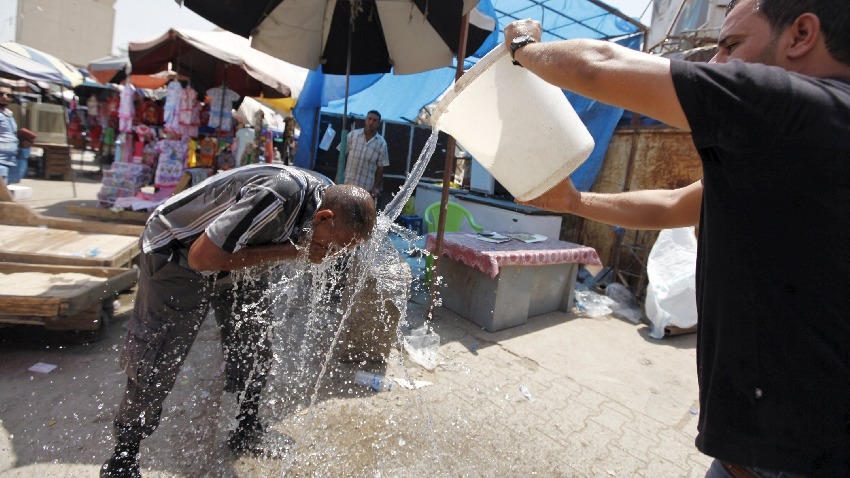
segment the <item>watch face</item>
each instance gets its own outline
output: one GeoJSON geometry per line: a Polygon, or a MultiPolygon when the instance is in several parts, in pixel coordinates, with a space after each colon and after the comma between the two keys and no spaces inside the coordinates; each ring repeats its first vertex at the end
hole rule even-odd
{"type": "Polygon", "coordinates": [[[529,35],[521,35],[516,37],[512,40],[512,44],[518,44],[526,41],[530,38],[529,35]]]}

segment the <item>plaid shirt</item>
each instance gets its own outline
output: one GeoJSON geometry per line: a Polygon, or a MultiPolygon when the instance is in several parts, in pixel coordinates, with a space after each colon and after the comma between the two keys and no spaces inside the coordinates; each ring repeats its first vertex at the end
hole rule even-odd
{"type": "Polygon", "coordinates": [[[375,174],[379,166],[385,167],[389,165],[389,159],[386,141],[380,134],[376,134],[373,138],[367,141],[364,134],[363,128],[354,130],[348,134],[347,147],[347,159],[345,169],[344,184],[351,184],[359,186],[370,192],[375,182],[375,174]]]}

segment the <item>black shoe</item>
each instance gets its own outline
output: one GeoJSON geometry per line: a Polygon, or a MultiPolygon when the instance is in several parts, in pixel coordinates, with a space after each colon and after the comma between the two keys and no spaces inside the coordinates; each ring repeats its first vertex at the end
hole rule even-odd
{"type": "Polygon", "coordinates": [[[292,447],[294,442],[290,437],[274,430],[267,432],[266,433],[258,422],[253,425],[241,425],[235,430],[230,432],[227,443],[229,448],[237,455],[249,454],[255,457],[270,459],[278,459],[284,456],[292,447]]]}
{"type": "Polygon", "coordinates": [[[108,461],[104,463],[100,470],[99,478],[141,478],[138,460],[136,456],[120,455],[113,455],[108,461]]]}

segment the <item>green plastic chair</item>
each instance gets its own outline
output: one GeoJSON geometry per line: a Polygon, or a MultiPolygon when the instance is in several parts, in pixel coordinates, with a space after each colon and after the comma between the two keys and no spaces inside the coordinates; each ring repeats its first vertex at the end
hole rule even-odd
{"type": "MultiPolygon", "coordinates": [[[[464,207],[452,202],[447,202],[447,212],[444,232],[460,232],[464,220],[468,221],[471,228],[476,231],[481,232],[484,228],[478,225],[469,211],[464,207]]],[[[437,202],[430,205],[426,210],[424,214],[424,219],[428,227],[428,233],[437,232],[439,219],[440,207],[441,203],[437,202]]],[[[430,285],[434,259],[430,253],[426,258],[425,283],[430,285]]]]}
{"type": "MultiPolygon", "coordinates": [[[[459,232],[465,218],[468,222],[472,229],[479,232],[483,231],[483,227],[478,225],[469,211],[464,207],[452,202],[447,202],[447,213],[444,232],[459,232]]],[[[440,207],[441,202],[437,202],[430,205],[426,210],[424,214],[424,219],[428,227],[428,233],[437,232],[439,219],[440,207]]]]}

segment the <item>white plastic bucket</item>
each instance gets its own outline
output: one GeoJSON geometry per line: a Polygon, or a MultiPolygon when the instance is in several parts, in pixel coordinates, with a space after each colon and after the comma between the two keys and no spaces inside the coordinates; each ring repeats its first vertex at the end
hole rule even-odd
{"type": "Polygon", "coordinates": [[[528,200],[538,197],[565,179],[587,159],[594,147],[594,140],[560,89],[546,82],[526,69],[513,64],[506,48],[501,44],[490,52],[462,76],[440,101],[432,114],[431,121],[438,129],[450,134],[517,199],[528,200]]]}

